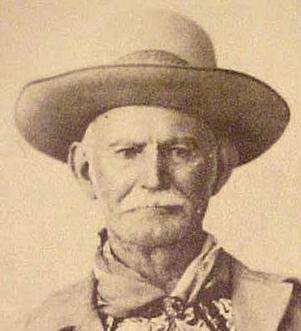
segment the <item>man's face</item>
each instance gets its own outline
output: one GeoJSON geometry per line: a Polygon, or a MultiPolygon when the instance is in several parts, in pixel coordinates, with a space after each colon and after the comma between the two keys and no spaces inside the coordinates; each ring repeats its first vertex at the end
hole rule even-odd
{"type": "Polygon", "coordinates": [[[157,107],[135,106],[130,106],[114,109],[99,117],[92,125],[94,139],[91,154],[90,164],[93,172],[93,184],[98,197],[104,202],[107,210],[107,229],[121,240],[151,247],[169,245],[176,241],[187,239],[193,233],[201,229],[203,216],[206,210],[216,172],[216,149],[214,137],[209,129],[197,119],[177,111],[157,107]]]}

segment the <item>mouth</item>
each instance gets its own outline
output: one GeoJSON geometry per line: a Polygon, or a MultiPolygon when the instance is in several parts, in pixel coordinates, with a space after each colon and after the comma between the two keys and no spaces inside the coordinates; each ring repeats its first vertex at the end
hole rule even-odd
{"type": "Polygon", "coordinates": [[[129,209],[124,212],[125,213],[129,213],[139,211],[145,211],[150,210],[148,211],[154,212],[170,214],[175,214],[180,212],[183,210],[183,206],[179,205],[152,205],[150,206],[141,206],[129,209]]]}

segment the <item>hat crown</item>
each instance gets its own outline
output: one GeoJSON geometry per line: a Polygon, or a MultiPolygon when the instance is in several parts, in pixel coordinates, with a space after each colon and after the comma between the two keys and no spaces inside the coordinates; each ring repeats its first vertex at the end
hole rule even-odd
{"type": "Polygon", "coordinates": [[[130,63],[135,64],[139,63],[144,64],[165,64],[215,68],[216,64],[215,55],[213,45],[207,33],[196,23],[190,19],[173,12],[144,7],[134,11],[116,10],[110,14],[105,16],[110,18],[103,21],[101,32],[101,45],[106,57],[105,61],[108,65],[110,62],[123,64],[130,63]]]}

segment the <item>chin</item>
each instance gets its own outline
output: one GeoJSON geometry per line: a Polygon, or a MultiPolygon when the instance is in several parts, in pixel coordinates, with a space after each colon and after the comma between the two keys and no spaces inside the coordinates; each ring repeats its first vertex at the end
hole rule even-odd
{"type": "Polygon", "coordinates": [[[188,215],[182,210],[168,212],[167,210],[145,208],[147,209],[141,209],[124,214],[118,218],[118,222],[111,223],[111,231],[122,241],[137,245],[151,248],[160,246],[162,247],[171,245],[182,240],[187,240],[187,237],[192,236],[201,226],[201,222],[196,222],[194,217],[188,215]]]}

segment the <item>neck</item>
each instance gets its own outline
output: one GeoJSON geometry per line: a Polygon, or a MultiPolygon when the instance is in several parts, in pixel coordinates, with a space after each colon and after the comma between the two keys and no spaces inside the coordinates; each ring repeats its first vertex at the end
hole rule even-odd
{"type": "Polygon", "coordinates": [[[185,270],[193,259],[199,254],[204,242],[205,236],[205,232],[198,232],[187,238],[182,239],[181,241],[164,246],[152,247],[147,247],[123,241],[118,238],[111,233],[109,233],[109,239],[110,246],[115,255],[126,265],[130,268],[146,278],[153,284],[165,290],[165,292],[170,293],[173,289],[185,270]]]}

